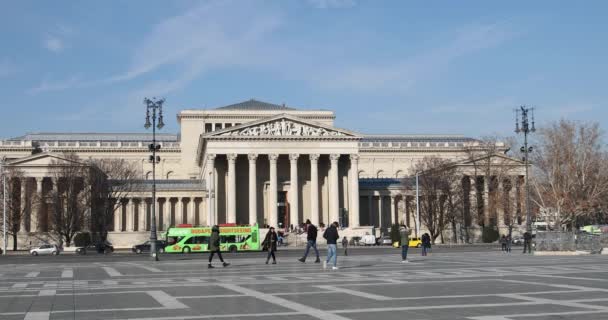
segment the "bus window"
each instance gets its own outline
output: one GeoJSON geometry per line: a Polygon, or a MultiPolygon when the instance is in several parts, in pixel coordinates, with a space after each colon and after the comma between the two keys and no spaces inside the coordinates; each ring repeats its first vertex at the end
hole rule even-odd
{"type": "Polygon", "coordinates": [[[205,236],[196,236],[195,239],[196,237],[195,243],[198,244],[208,244],[209,240],[209,237],[205,236]]]}
{"type": "Polygon", "coordinates": [[[252,235],[237,235],[236,238],[236,243],[242,243],[248,240],[251,236],[252,235]]]}
{"type": "Polygon", "coordinates": [[[195,241],[196,237],[190,237],[183,243],[186,244],[193,244],[197,243],[195,241]]]}
{"type": "Polygon", "coordinates": [[[183,237],[168,237],[167,240],[168,245],[173,245],[178,243],[185,237],[181,236],[183,237]]]}
{"type": "Polygon", "coordinates": [[[235,243],[236,241],[236,236],[234,235],[230,235],[226,236],[221,236],[220,239],[221,243],[235,243]]]}
{"type": "Polygon", "coordinates": [[[252,232],[251,237],[252,235],[252,241],[257,243],[258,240],[257,239],[258,233],[256,232],[252,232]]]}

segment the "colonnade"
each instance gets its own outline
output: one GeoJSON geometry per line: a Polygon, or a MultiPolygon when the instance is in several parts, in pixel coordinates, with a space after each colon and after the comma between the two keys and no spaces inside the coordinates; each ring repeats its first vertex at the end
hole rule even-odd
{"type": "Polygon", "coordinates": [[[51,177],[21,177],[17,178],[12,178],[10,182],[14,185],[18,183],[20,191],[19,197],[19,207],[12,207],[11,210],[18,210],[19,222],[19,233],[36,232],[44,232],[48,231],[48,216],[46,210],[46,201],[43,200],[45,196],[50,190],[57,191],[58,185],[57,178],[51,177]],[[47,185],[46,192],[44,189],[44,184],[45,180],[47,185]]]}
{"type": "MultiPolygon", "coordinates": [[[[289,180],[290,189],[288,193],[290,206],[289,223],[295,226],[303,222],[299,220],[300,215],[299,198],[302,193],[299,189],[298,172],[298,159],[302,156],[308,156],[310,168],[310,219],[313,224],[318,225],[320,216],[319,211],[320,204],[319,193],[319,159],[321,155],[316,153],[308,154],[288,153],[290,169],[289,180]]],[[[351,153],[348,157],[350,165],[348,167],[348,185],[343,187],[348,189],[348,205],[350,215],[349,220],[351,227],[359,226],[359,205],[358,164],[359,156],[351,153]]],[[[227,163],[226,216],[226,223],[237,223],[236,201],[237,197],[237,184],[236,161],[240,154],[231,153],[225,155],[227,163]]],[[[268,225],[273,226],[278,226],[278,204],[277,200],[279,183],[277,174],[279,154],[267,154],[269,168],[268,181],[268,225]]],[[[329,187],[329,205],[328,209],[329,221],[338,221],[340,209],[339,189],[339,160],[342,154],[329,154],[330,165],[328,177],[329,187]]],[[[246,154],[249,163],[248,204],[248,224],[258,223],[257,186],[256,186],[258,154],[246,154]]],[[[208,154],[207,159],[209,167],[209,178],[213,183],[213,191],[217,183],[217,154],[208,154]]],[[[209,221],[213,220],[214,212],[209,211],[209,221]]],[[[210,208],[219,206],[210,204],[210,208]]]]}
{"type": "MultiPolygon", "coordinates": [[[[169,227],[181,224],[203,225],[206,224],[206,218],[202,211],[204,201],[202,197],[157,197],[155,211],[157,230],[165,230],[169,227]]],[[[120,232],[150,231],[151,208],[152,202],[152,198],[127,198],[120,200],[119,208],[114,212],[113,231],[120,232]]]]}

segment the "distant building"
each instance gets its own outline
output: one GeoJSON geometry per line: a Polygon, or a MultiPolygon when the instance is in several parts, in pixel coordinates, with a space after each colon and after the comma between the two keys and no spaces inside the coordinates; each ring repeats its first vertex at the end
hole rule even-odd
{"type": "MultiPolygon", "coordinates": [[[[339,220],[353,233],[369,232],[373,229],[386,231],[392,223],[404,222],[411,226],[415,225],[415,194],[404,189],[404,178],[414,176],[413,166],[426,156],[435,156],[459,163],[469,186],[471,202],[487,203],[491,179],[468,179],[473,175],[465,149],[480,144],[477,140],[458,135],[370,135],[334,127],[335,112],[327,110],[306,110],[252,100],[213,109],[187,109],[177,113],[180,133],[159,133],[161,163],[157,167],[157,224],[160,230],[182,223],[202,224],[227,223],[271,225],[286,227],[300,224],[309,219],[317,225],[339,220]]],[[[23,197],[32,192],[46,192],[53,187],[53,180],[46,172],[51,160],[66,152],[76,153],[80,158],[123,158],[137,163],[143,180],[151,180],[148,146],[151,140],[151,133],[30,133],[22,136],[0,141],[0,157],[5,157],[7,164],[19,167],[25,172],[23,197]],[[32,155],[32,151],[37,145],[42,152],[32,155]]],[[[115,216],[112,240],[120,246],[127,246],[147,238],[150,225],[151,194],[144,191],[132,194],[115,216]]],[[[517,169],[510,178],[517,187],[500,189],[505,197],[512,197],[512,204],[499,209],[494,216],[498,227],[505,228],[504,215],[513,216],[521,212],[521,194],[516,195],[523,180],[521,161],[508,158],[517,169]]],[[[44,217],[43,211],[33,215],[30,211],[30,223],[23,223],[24,235],[46,232],[44,225],[35,221],[44,217]]],[[[469,227],[474,228],[483,222],[487,225],[491,214],[485,211],[481,217],[468,217],[469,227]]]]}

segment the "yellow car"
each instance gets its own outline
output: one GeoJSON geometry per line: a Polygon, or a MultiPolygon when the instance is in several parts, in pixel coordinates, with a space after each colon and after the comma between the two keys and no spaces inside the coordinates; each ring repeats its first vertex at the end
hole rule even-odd
{"type": "Polygon", "coordinates": [[[422,242],[420,238],[411,238],[410,237],[408,246],[410,247],[414,247],[418,248],[421,247],[422,242]]]}

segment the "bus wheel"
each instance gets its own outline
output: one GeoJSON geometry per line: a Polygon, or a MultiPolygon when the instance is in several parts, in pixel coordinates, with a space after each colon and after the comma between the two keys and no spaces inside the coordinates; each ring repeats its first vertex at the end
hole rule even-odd
{"type": "Polygon", "coordinates": [[[191,252],[190,248],[189,247],[185,247],[184,249],[183,247],[183,253],[186,253],[187,254],[191,252]]]}
{"type": "Polygon", "coordinates": [[[236,246],[232,246],[229,248],[229,252],[231,253],[235,253],[237,252],[237,248],[236,246]]]}

